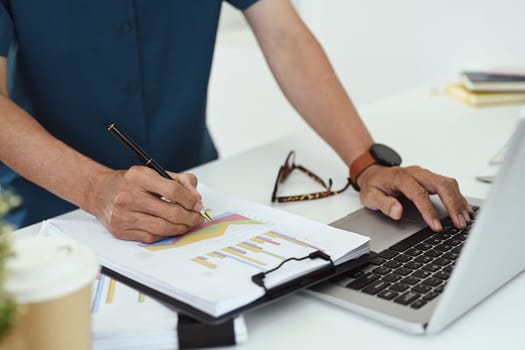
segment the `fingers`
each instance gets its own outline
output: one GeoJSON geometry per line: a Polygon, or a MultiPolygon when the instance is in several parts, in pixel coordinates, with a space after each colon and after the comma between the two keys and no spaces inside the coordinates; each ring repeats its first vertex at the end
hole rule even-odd
{"type": "MultiPolygon", "coordinates": [[[[116,199],[113,208],[113,216],[117,216],[120,212],[127,213],[141,213],[160,218],[174,224],[180,224],[188,227],[192,227],[202,223],[202,218],[199,213],[191,210],[187,210],[175,202],[159,200],[160,199],[150,193],[146,192],[137,191],[137,193],[123,192],[116,199]]],[[[129,217],[129,221],[134,223],[137,221],[132,221],[129,217]]]]}
{"type": "Polygon", "coordinates": [[[435,174],[419,167],[409,167],[405,168],[393,167],[372,166],[365,170],[359,178],[361,190],[361,199],[366,206],[372,209],[379,210],[392,218],[396,219],[398,201],[393,198],[402,194],[412,201],[419,211],[427,224],[435,231],[440,231],[442,226],[437,212],[429,198],[430,194],[437,193],[446,208],[455,226],[462,229],[471,221],[470,216],[472,210],[465,199],[461,194],[456,180],[435,174]]]}
{"type": "Polygon", "coordinates": [[[154,170],[141,166],[129,168],[124,175],[126,180],[139,186],[145,191],[156,194],[180,205],[187,210],[193,210],[201,199],[201,198],[196,189],[191,190],[179,181],[179,177],[175,177],[174,180],[166,179],[159,176],[154,170]]]}
{"type": "Polygon", "coordinates": [[[100,192],[104,195],[102,206],[97,216],[115,237],[128,240],[139,240],[145,242],[151,242],[159,240],[164,237],[186,233],[191,227],[201,224],[203,220],[199,213],[194,209],[202,199],[195,188],[196,179],[193,175],[185,174],[177,177],[177,181],[162,178],[152,169],[137,166],[124,171],[113,171],[104,182],[105,190],[100,192]]]}
{"type": "Polygon", "coordinates": [[[413,202],[421,214],[426,223],[435,231],[442,231],[442,226],[437,212],[429,198],[429,191],[418,183],[412,176],[403,169],[399,169],[396,176],[394,178],[394,183],[398,191],[405,195],[409,199],[413,202]]]}
{"type": "Polygon", "coordinates": [[[128,213],[126,217],[122,217],[117,214],[113,218],[113,235],[117,238],[127,240],[133,240],[149,243],[158,241],[170,236],[179,235],[186,233],[191,228],[185,225],[173,223],[164,219],[141,213],[128,213]],[[129,225],[131,221],[134,225],[129,225]]]}
{"type": "Polygon", "coordinates": [[[459,228],[465,227],[471,220],[472,209],[469,205],[467,201],[461,193],[459,187],[458,182],[454,179],[435,174],[419,167],[409,167],[408,170],[420,184],[433,193],[437,193],[448,212],[455,226],[459,228]]]}
{"type": "Polygon", "coordinates": [[[204,208],[202,202],[201,197],[196,188],[198,184],[198,181],[196,176],[192,174],[188,173],[179,173],[169,172],[170,176],[172,176],[174,180],[180,183],[184,188],[192,193],[197,196],[199,200],[192,209],[198,212],[204,208]]]}
{"type": "Polygon", "coordinates": [[[380,210],[384,214],[390,217],[395,220],[401,219],[403,211],[402,205],[400,204],[398,200],[391,196],[387,195],[381,191],[375,188],[368,189],[370,190],[361,191],[360,196],[361,196],[361,200],[366,207],[373,210],[380,210]]]}

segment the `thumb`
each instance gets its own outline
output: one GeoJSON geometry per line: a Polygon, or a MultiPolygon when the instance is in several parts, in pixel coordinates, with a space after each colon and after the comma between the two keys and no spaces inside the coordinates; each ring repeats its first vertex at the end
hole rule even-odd
{"type": "Polygon", "coordinates": [[[395,220],[401,219],[403,212],[403,208],[400,202],[396,198],[389,196],[385,194],[377,188],[372,188],[370,189],[363,189],[360,195],[361,200],[364,205],[368,208],[372,210],[380,210],[384,214],[389,217],[395,220]]]}

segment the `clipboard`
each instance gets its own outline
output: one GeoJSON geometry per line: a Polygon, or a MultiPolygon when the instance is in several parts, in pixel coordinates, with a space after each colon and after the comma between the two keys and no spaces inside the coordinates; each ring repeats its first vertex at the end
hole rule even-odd
{"type": "Polygon", "coordinates": [[[265,306],[309,287],[327,280],[366,264],[370,257],[370,253],[362,255],[356,259],[350,260],[341,264],[335,265],[330,256],[318,250],[313,252],[306,256],[302,257],[292,257],[285,260],[278,266],[268,271],[259,273],[252,276],[252,282],[265,289],[265,294],[261,297],[247,304],[243,305],[238,308],[216,317],[168,295],[106,267],[102,265],[102,273],[137,290],[146,295],[155,299],[177,312],[193,319],[206,325],[218,326],[247,311],[256,309],[265,306]],[[271,288],[265,287],[265,279],[269,274],[273,273],[290,261],[302,261],[308,259],[319,259],[327,261],[327,264],[318,269],[271,288]]]}
{"type": "Polygon", "coordinates": [[[206,223],[187,235],[170,237],[159,243],[148,244],[115,239],[98,220],[88,214],[78,216],[73,219],[61,218],[46,221],[43,230],[49,234],[59,234],[76,240],[96,251],[105,274],[157,300],[172,309],[205,324],[218,325],[242,313],[273,302],[293,293],[321,282],[357,267],[366,262],[369,251],[369,237],[339,229],[269,207],[221,195],[204,187],[199,190],[208,203],[214,206],[217,213],[212,223],[206,223]]]}

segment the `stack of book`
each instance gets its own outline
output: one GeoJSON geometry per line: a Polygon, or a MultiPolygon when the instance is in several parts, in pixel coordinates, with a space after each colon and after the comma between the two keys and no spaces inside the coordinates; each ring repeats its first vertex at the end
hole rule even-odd
{"type": "Polygon", "coordinates": [[[525,103],[525,72],[493,71],[465,71],[460,74],[459,82],[448,84],[446,91],[449,95],[469,105],[476,106],[511,104],[516,104],[525,103]]]}

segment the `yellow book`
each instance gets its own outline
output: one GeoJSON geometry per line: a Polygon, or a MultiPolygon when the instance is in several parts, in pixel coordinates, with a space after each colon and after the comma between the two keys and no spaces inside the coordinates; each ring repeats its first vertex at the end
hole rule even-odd
{"type": "Polygon", "coordinates": [[[472,92],[467,89],[460,83],[449,83],[446,88],[446,93],[450,96],[467,104],[473,106],[503,105],[504,104],[518,104],[525,103],[525,92],[472,92]]]}

